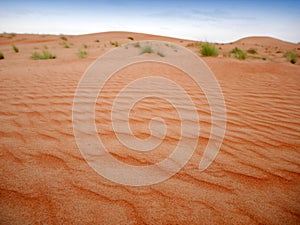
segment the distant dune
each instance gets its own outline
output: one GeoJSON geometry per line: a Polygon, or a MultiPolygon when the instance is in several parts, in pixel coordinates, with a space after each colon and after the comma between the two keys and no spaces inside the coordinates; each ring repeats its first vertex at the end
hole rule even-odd
{"type": "Polygon", "coordinates": [[[235,42],[236,43],[254,44],[256,44],[272,46],[278,47],[286,45],[286,46],[293,47],[295,46],[295,43],[293,43],[270,37],[264,36],[252,36],[250,37],[242,38],[235,42]]]}
{"type": "Polygon", "coordinates": [[[1,148],[0,153],[0,224],[300,224],[300,70],[299,60],[293,65],[283,56],[287,52],[300,53],[300,45],[286,42],[268,37],[254,37],[244,38],[232,43],[214,44],[220,54],[216,57],[200,57],[205,61],[217,78],[223,91],[227,109],[227,128],[225,138],[216,160],[203,173],[199,173],[198,166],[209,138],[210,126],[210,111],[204,93],[191,82],[182,71],[168,65],[157,65],[153,63],[144,63],[132,66],[118,72],[107,86],[101,100],[97,101],[96,118],[98,133],[103,137],[103,142],[112,149],[111,154],[119,160],[130,164],[143,165],[158,162],[171,153],[179,138],[177,134],[180,123],[178,116],[167,102],[156,100],[139,103],[132,113],[135,115],[131,121],[133,132],[142,138],[149,136],[148,121],[154,115],[165,118],[168,126],[168,133],[165,141],[159,150],[144,154],[129,150],[118,142],[110,124],[111,104],[118,91],[131,80],[142,74],[159,74],[174,80],[186,90],[197,106],[201,128],[197,150],[186,166],[178,173],[166,181],[155,185],[143,187],[132,187],[115,184],[100,176],[91,169],[83,158],[76,144],[72,126],[72,107],[75,90],[81,77],[90,64],[101,55],[117,46],[144,40],[161,40],[184,46],[200,56],[199,49],[200,43],[194,41],[128,32],[106,32],[79,36],[61,35],[1,34],[0,39],[0,50],[5,57],[0,62],[0,144],[1,148]],[[56,59],[42,60],[32,60],[34,52],[42,55],[45,50],[56,59]],[[236,59],[231,52],[236,47],[247,53],[247,58],[243,60],[236,59]],[[18,48],[19,52],[15,52],[12,45],[18,48]]]}

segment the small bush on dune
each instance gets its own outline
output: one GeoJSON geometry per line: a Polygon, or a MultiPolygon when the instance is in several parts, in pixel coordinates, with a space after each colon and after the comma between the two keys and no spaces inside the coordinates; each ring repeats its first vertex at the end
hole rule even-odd
{"type": "Polygon", "coordinates": [[[98,43],[100,42],[97,38],[97,40],[94,41],[98,43]]]}
{"type": "Polygon", "coordinates": [[[67,38],[67,36],[66,38],[63,34],[60,38],[65,41],[69,40],[67,38]]]}
{"type": "Polygon", "coordinates": [[[0,60],[3,59],[4,59],[4,55],[1,51],[0,53],[0,60]]]}
{"type": "Polygon", "coordinates": [[[213,45],[208,43],[205,43],[201,45],[201,55],[204,56],[218,56],[218,52],[217,48],[213,45]]]}
{"type": "Polygon", "coordinates": [[[79,50],[78,57],[81,58],[86,58],[87,56],[87,51],[83,50],[79,50]]]}
{"type": "Polygon", "coordinates": [[[165,57],[165,54],[159,51],[158,50],[157,55],[159,55],[161,57],[165,57]]]}
{"type": "Polygon", "coordinates": [[[116,47],[118,47],[122,45],[120,43],[116,41],[114,42],[110,41],[110,44],[116,47]]]}
{"type": "Polygon", "coordinates": [[[284,56],[287,60],[288,61],[292,63],[293,64],[295,64],[296,63],[298,58],[298,54],[295,52],[286,52],[284,55],[284,56]]]}
{"type": "Polygon", "coordinates": [[[56,57],[56,56],[47,51],[43,51],[43,53],[41,54],[36,52],[32,53],[32,54],[31,58],[35,60],[42,60],[51,59],[55,59],[56,57]]]}
{"type": "Polygon", "coordinates": [[[191,42],[193,43],[189,43],[185,46],[188,47],[196,47],[201,48],[202,43],[200,42],[191,42]]]}
{"type": "Polygon", "coordinates": [[[84,48],[88,48],[88,45],[86,44],[83,45],[84,48]]]}
{"type": "Polygon", "coordinates": [[[141,47],[139,42],[137,42],[132,45],[136,48],[140,48],[141,47]]]}
{"type": "Polygon", "coordinates": [[[257,54],[257,51],[255,49],[251,48],[247,50],[247,53],[252,54],[257,54]]]}
{"type": "Polygon", "coordinates": [[[141,53],[139,54],[152,53],[154,52],[151,46],[147,45],[148,46],[144,46],[142,49],[141,53]]]}
{"type": "Polygon", "coordinates": [[[235,58],[244,60],[245,59],[247,58],[247,54],[242,50],[236,47],[230,52],[234,55],[235,58]]]}
{"type": "Polygon", "coordinates": [[[12,47],[15,52],[18,53],[19,51],[19,50],[14,44],[12,47]]]}
{"type": "Polygon", "coordinates": [[[66,48],[70,48],[69,44],[65,42],[63,42],[63,47],[66,48]]]}
{"type": "Polygon", "coordinates": [[[130,36],[127,38],[130,40],[134,40],[134,38],[130,36]]]}

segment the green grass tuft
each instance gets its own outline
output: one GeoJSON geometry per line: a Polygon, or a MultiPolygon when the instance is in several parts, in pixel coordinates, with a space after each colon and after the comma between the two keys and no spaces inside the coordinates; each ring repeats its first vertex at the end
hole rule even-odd
{"type": "Polygon", "coordinates": [[[3,59],[4,59],[4,55],[1,51],[0,53],[0,60],[3,59]]]}
{"type": "Polygon", "coordinates": [[[116,47],[118,47],[122,45],[120,43],[116,41],[114,42],[110,41],[110,44],[116,47]]]}
{"type": "Polygon", "coordinates": [[[31,58],[35,60],[42,60],[51,59],[55,59],[56,57],[55,55],[50,53],[51,52],[45,51],[44,50],[42,54],[36,52],[32,53],[32,54],[31,58]]]}
{"type": "Polygon", "coordinates": [[[136,48],[140,48],[141,47],[139,42],[137,42],[132,45],[136,48]]]}
{"type": "Polygon", "coordinates": [[[295,64],[296,63],[298,58],[298,54],[295,52],[286,52],[284,55],[284,56],[287,60],[288,61],[292,63],[293,64],[295,64]]]}
{"type": "Polygon", "coordinates": [[[15,52],[18,53],[19,51],[19,50],[14,44],[12,47],[15,52]]]}
{"type": "Polygon", "coordinates": [[[86,58],[87,56],[87,51],[83,50],[80,49],[78,53],[78,57],[81,58],[86,58]]]}
{"type": "Polygon", "coordinates": [[[235,58],[244,60],[248,57],[247,56],[246,52],[245,52],[242,50],[236,47],[230,52],[234,55],[235,58]]]}
{"type": "Polygon", "coordinates": [[[151,46],[147,45],[143,47],[141,53],[139,54],[152,53],[154,52],[151,46]]]}
{"type": "Polygon", "coordinates": [[[201,45],[201,55],[204,56],[218,56],[218,52],[217,48],[213,45],[208,43],[205,43],[201,45]]]}
{"type": "Polygon", "coordinates": [[[70,46],[67,42],[63,42],[63,47],[66,48],[70,48],[70,46]]]}
{"type": "Polygon", "coordinates": [[[247,50],[247,53],[252,54],[257,54],[257,51],[255,49],[251,48],[247,50]]]}
{"type": "Polygon", "coordinates": [[[63,35],[62,34],[60,38],[65,41],[69,40],[66,38],[68,37],[66,37],[63,35]]]}
{"type": "Polygon", "coordinates": [[[158,50],[157,55],[159,55],[161,57],[165,57],[165,54],[159,51],[158,50]]]}
{"type": "Polygon", "coordinates": [[[194,47],[201,48],[202,43],[200,42],[191,42],[193,43],[189,43],[185,46],[188,47],[194,47]]]}

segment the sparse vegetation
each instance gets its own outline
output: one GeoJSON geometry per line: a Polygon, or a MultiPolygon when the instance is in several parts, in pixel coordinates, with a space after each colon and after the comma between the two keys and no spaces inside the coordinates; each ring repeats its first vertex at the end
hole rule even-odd
{"type": "Polygon", "coordinates": [[[63,42],[63,47],[66,48],[70,48],[69,44],[67,42],[63,42]]]}
{"type": "Polygon", "coordinates": [[[44,45],[44,49],[46,49],[47,51],[48,47],[47,45],[46,45],[44,45]]]}
{"type": "Polygon", "coordinates": [[[257,54],[257,51],[255,49],[251,48],[247,50],[247,53],[252,54],[257,54]]]}
{"type": "Polygon", "coordinates": [[[87,46],[89,45],[85,44],[83,46],[85,49],[89,47],[87,46]]]}
{"type": "Polygon", "coordinates": [[[19,52],[19,49],[14,45],[12,45],[13,50],[17,53],[19,52]]]}
{"type": "Polygon", "coordinates": [[[97,40],[94,41],[98,43],[100,42],[97,38],[97,40]]]}
{"type": "Polygon", "coordinates": [[[245,52],[242,50],[236,47],[230,52],[234,55],[235,58],[244,60],[248,57],[247,56],[246,52],[245,52]]]}
{"type": "Polygon", "coordinates": [[[51,59],[55,59],[56,57],[55,55],[50,53],[51,52],[45,51],[44,50],[42,54],[41,54],[37,52],[32,53],[32,54],[31,58],[35,60],[42,60],[51,59]]]}
{"type": "Polygon", "coordinates": [[[0,60],[3,59],[4,59],[4,55],[0,50],[0,60]]]}
{"type": "Polygon", "coordinates": [[[218,56],[218,52],[217,48],[213,45],[209,43],[205,43],[201,45],[201,55],[204,56],[218,56]]]}
{"type": "Polygon", "coordinates": [[[147,45],[143,47],[141,53],[139,54],[152,53],[154,52],[151,46],[147,45]]]}
{"type": "Polygon", "coordinates": [[[68,37],[66,37],[63,35],[62,34],[60,38],[65,41],[69,40],[66,38],[68,37]]]}
{"type": "Polygon", "coordinates": [[[157,55],[159,55],[161,57],[165,57],[165,54],[159,51],[158,50],[157,55]]]}
{"type": "Polygon", "coordinates": [[[86,58],[87,56],[87,51],[83,50],[80,49],[78,53],[78,57],[81,58],[86,58]]]}
{"type": "Polygon", "coordinates": [[[134,38],[130,36],[127,38],[130,40],[134,40],[134,38]]]}
{"type": "Polygon", "coordinates": [[[140,48],[141,47],[139,42],[137,42],[132,45],[136,48],[140,48]]]}
{"type": "MultiPolygon", "coordinates": [[[[9,33],[7,37],[8,38],[10,39],[16,36],[16,34],[14,33],[9,33]]],[[[5,31],[4,34],[6,34],[5,31]]]]}
{"type": "Polygon", "coordinates": [[[194,43],[189,43],[185,46],[188,47],[196,47],[200,48],[202,44],[201,42],[192,42],[194,43]]]}
{"type": "Polygon", "coordinates": [[[110,44],[116,47],[118,47],[122,45],[120,43],[116,41],[114,42],[110,41],[110,44]]]}
{"type": "Polygon", "coordinates": [[[292,63],[293,64],[295,64],[296,63],[298,58],[298,54],[295,52],[286,52],[284,55],[284,56],[287,60],[288,61],[292,63]]]}

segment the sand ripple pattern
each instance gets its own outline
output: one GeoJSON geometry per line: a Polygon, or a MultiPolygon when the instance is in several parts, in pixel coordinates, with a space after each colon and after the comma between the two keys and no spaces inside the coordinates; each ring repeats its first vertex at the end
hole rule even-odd
{"type": "MultiPolygon", "coordinates": [[[[198,165],[209,138],[210,125],[210,114],[208,104],[203,93],[199,91],[191,81],[185,79],[182,73],[174,68],[149,66],[149,71],[172,76],[186,88],[196,104],[200,119],[201,132],[197,148],[189,163],[177,174],[165,182],[145,187],[128,187],[119,185],[102,178],[90,168],[82,157],[76,145],[72,127],[72,103],[76,86],[82,74],[92,60],[86,61],[62,62],[58,59],[45,69],[46,64],[25,59],[19,65],[9,60],[1,62],[0,81],[0,146],[0,224],[299,224],[300,219],[300,74],[298,66],[268,62],[263,64],[226,59],[208,59],[207,62],[217,77],[223,90],[227,108],[227,128],[225,138],[219,153],[213,164],[203,173],[198,173],[198,165]],[[28,65],[32,70],[26,70],[21,65],[28,65]]],[[[119,79],[111,82],[102,94],[104,98],[96,105],[96,118],[98,129],[105,138],[104,142],[116,148],[111,154],[119,160],[136,165],[154,163],[169,154],[168,149],[178,141],[178,134],[175,128],[178,124],[178,117],[167,102],[151,99],[145,100],[132,111],[133,116],[132,131],[142,138],[150,134],[145,119],[158,114],[165,118],[166,123],[173,123],[174,130],[168,130],[166,134],[167,142],[161,146],[162,152],[150,152],[145,156],[128,151],[117,142],[110,124],[111,101],[114,96],[114,92],[129,81],[119,79]],[[153,101],[157,101],[154,109],[148,110],[153,101]]],[[[120,78],[129,77],[133,70],[137,74],[145,69],[143,65],[119,73],[120,78]]],[[[190,126],[196,122],[191,120],[190,126]]]]}

